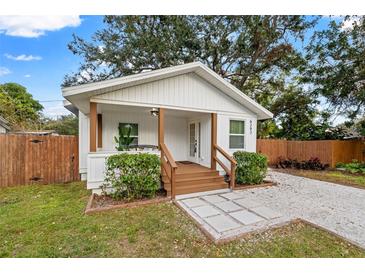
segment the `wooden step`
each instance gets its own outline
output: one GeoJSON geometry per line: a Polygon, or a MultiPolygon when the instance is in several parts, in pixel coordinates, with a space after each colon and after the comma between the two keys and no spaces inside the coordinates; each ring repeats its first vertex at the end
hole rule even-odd
{"type": "MultiPolygon", "coordinates": [[[[199,192],[203,192],[207,191],[223,189],[227,188],[229,186],[225,183],[221,183],[219,184],[209,184],[190,186],[176,187],[176,195],[194,193],[199,192]]],[[[170,187],[168,187],[166,188],[167,194],[169,197],[171,194],[171,192],[170,187]]]]}
{"type": "Polygon", "coordinates": [[[190,173],[176,174],[176,179],[185,179],[198,177],[211,176],[219,176],[219,171],[216,171],[213,170],[209,171],[204,171],[192,173],[190,173]]]}
{"type": "MultiPolygon", "coordinates": [[[[176,195],[215,190],[228,188],[228,184],[224,180],[224,176],[219,175],[219,171],[210,169],[196,164],[178,164],[178,168],[175,177],[175,189],[176,195]]],[[[169,179],[166,175],[162,175],[162,180],[164,187],[168,195],[171,195],[171,185],[169,179]]]]}
{"type": "MultiPolygon", "coordinates": [[[[224,180],[224,177],[219,175],[210,175],[208,176],[197,176],[189,178],[175,178],[175,183],[180,184],[191,184],[192,182],[201,181],[211,181],[224,180]]],[[[167,176],[163,176],[162,179],[163,182],[169,183],[169,180],[167,176]]]]}
{"type": "MultiPolygon", "coordinates": [[[[178,179],[186,179],[198,177],[213,176],[219,176],[219,172],[217,171],[213,171],[214,170],[210,171],[206,171],[193,173],[186,173],[178,174],[180,173],[175,174],[175,178],[178,179]]],[[[166,177],[166,174],[163,174],[162,177],[166,177]]]]}
{"type": "MultiPolygon", "coordinates": [[[[228,187],[228,185],[226,182],[222,181],[217,181],[219,182],[207,182],[191,185],[176,185],[176,189],[185,189],[199,187],[208,187],[212,186],[221,187],[228,187]]],[[[166,190],[170,190],[171,188],[171,184],[167,184],[163,186],[166,190]]]]}

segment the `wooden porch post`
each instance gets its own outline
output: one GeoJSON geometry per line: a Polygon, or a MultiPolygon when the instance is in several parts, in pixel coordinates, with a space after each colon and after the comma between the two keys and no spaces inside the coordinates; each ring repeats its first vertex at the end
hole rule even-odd
{"type": "Polygon", "coordinates": [[[164,114],[165,110],[163,108],[159,108],[158,123],[158,145],[160,149],[160,143],[164,143],[164,117],[165,119],[164,114]]]}
{"type": "Polygon", "coordinates": [[[96,142],[97,124],[97,104],[93,102],[90,102],[90,112],[89,116],[90,122],[90,133],[89,131],[90,139],[90,152],[96,152],[96,148],[97,144],[96,142]]]}
{"type": "Polygon", "coordinates": [[[102,114],[97,114],[97,123],[98,133],[97,135],[98,139],[97,137],[98,141],[97,144],[98,144],[97,146],[98,148],[102,148],[102,114]]]}
{"type": "Polygon", "coordinates": [[[211,169],[216,170],[216,157],[217,153],[215,147],[215,146],[217,143],[217,114],[215,113],[211,113],[211,169]]]}

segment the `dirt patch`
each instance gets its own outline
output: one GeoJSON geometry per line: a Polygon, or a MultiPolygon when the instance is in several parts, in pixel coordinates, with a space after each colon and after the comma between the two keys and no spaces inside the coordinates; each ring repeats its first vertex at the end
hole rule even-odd
{"type": "Polygon", "coordinates": [[[133,203],[138,203],[145,202],[149,200],[156,199],[166,198],[166,194],[162,192],[158,192],[155,198],[147,198],[132,200],[117,200],[108,195],[94,195],[93,203],[91,204],[92,208],[100,208],[112,206],[117,205],[123,205],[133,203]]]}
{"type": "Polygon", "coordinates": [[[260,184],[251,185],[243,184],[235,184],[234,190],[242,190],[256,188],[266,187],[275,186],[278,184],[276,183],[268,180],[264,180],[264,182],[260,184]]]}
{"type": "Polygon", "coordinates": [[[154,204],[171,200],[171,198],[166,196],[166,192],[159,191],[154,198],[147,198],[135,200],[115,200],[110,196],[106,195],[102,195],[92,194],[89,200],[85,210],[85,214],[89,214],[97,212],[121,208],[128,208],[146,205],[150,204],[154,204]]]}

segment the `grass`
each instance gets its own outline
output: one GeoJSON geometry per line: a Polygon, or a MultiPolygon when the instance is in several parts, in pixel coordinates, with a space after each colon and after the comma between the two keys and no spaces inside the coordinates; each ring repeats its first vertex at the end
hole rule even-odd
{"type": "Polygon", "coordinates": [[[275,171],[283,172],[299,176],[325,181],[336,183],[345,184],[355,186],[364,187],[365,189],[365,176],[361,175],[353,174],[345,172],[333,170],[318,171],[308,170],[286,169],[278,169],[275,171]]]}
{"type": "Polygon", "coordinates": [[[87,216],[83,213],[89,194],[82,182],[76,182],[68,184],[46,185],[34,185],[1,189],[0,196],[0,257],[365,257],[365,251],[326,232],[301,223],[293,224],[277,229],[257,234],[252,234],[228,244],[218,246],[209,242],[186,215],[172,204],[167,203],[136,208],[116,210],[87,216]]]}

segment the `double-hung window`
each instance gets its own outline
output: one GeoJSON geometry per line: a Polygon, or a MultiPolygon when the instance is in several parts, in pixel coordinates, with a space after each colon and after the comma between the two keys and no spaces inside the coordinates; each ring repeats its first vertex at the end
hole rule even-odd
{"type": "Polygon", "coordinates": [[[243,149],[245,145],[245,122],[241,120],[230,120],[229,135],[229,148],[232,149],[243,149]]]}
{"type": "Polygon", "coordinates": [[[129,136],[133,138],[131,145],[138,145],[138,124],[134,123],[119,123],[119,129],[122,130],[123,135],[126,137],[129,131],[129,127],[131,131],[129,136]]]}

